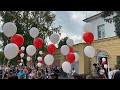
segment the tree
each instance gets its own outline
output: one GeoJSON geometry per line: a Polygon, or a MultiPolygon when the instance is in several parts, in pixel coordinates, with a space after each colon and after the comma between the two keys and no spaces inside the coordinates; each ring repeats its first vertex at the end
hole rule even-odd
{"type": "Polygon", "coordinates": [[[67,45],[66,42],[68,38],[69,37],[63,37],[65,38],[61,39],[58,45],[58,48],[61,48],[61,46],[66,45],[67,45]]]}
{"type": "MultiPolygon", "coordinates": [[[[16,24],[17,28],[17,33],[23,35],[25,40],[24,44],[23,46],[27,47],[28,45],[33,44],[33,40],[34,40],[29,34],[29,32],[30,28],[35,27],[39,29],[40,33],[38,37],[42,38],[44,41],[44,47],[40,49],[37,50],[40,50],[45,51],[46,49],[47,43],[46,38],[49,37],[50,37],[50,35],[54,32],[58,33],[59,34],[61,33],[59,32],[61,28],[61,26],[56,27],[55,28],[53,24],[55,20],[55,14],[51,13],[53,12],[47,11],[0,11],[0,15],[2,19],[1,18],[1,22],[3,22],[3,24],[7,22],[14,22],[16,24]]],[[[4,49],[5,46],[9,43],[10,43],[10,38],[8,38],[2,33],[4,32],[0,32],[0,41],[2,41],[3,45],[2,49],[4,49]]],[[[20,59],[21,58],[17,56],[15,59],[16,61],[16,59],[20,59]]],[[[35,56],[34,59],[36,59],[35,56]]]]}
{"type": "Polygon", "coordinates": [[[120,11],[102,11],[102,15],[101,13],[102,19],[103,17],[105,21],[110,23],[113,22],[115,23],[115,31],[118,37],[120,37],[120,11]],[[110,16],[113,15],[113,17],[111,17],[108,16],[110,16]],[[109,18],[105,18],[108,17],[110,17],[109,18]]]}

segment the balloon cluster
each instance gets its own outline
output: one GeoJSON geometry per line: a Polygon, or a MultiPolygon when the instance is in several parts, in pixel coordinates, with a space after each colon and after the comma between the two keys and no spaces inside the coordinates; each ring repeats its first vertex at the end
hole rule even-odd
{"type": "Polygon", "coordinates": [[[7,59],[10,60],[14,58],[18,55],[18,52],[21,56],[21,57],[25,55],[22,54],[22,50],[19,50],[19,46],[20,47],[23,45],[24,41],[24,39],[22,35],[18,34],[16,34],[17,30],[17,28],[15,24],[11,22],[8,22],[4,24],[3,27],[3,33],[9,38],[10,36],[10,43],[7,44],[4,49],[4,54],[7,59]]]}
{"type": "MultiPolygon", "coordinates": [[[[43,47],[43,39],[38,37],[39,33],[39,31],[36,27],[32,27],[29,32],[30,35],[33,39],[34,37],[33,45],[31,45],[27,46],[26,51],[28,55],[27,60],[27,61],[31,61],[32,60],[32,56],[38,51],[36,50],[43,47]]],[[[43,66],[42,65],[42,63],[40,61],[43,59],[41,57],[37,57],[38,62],[37,65],[39,67],[43,66]]]]}
{"type": "Polygon", "coordinates": [[[53,44],[57,44],[59,42],[59,38],[58,34],[54,33],[50,36],[50,42],[51,40],[52,44],[48,45],[47,49],[48,53],[45,57],[44,60],[45,64],[48,65],[52,65],[54,61],[54,59],[53,54],[54,54],[56,50],[56,46],[53,44]]]}
{"type": "Polygon", "coordinates": [[[68,61],[63,62],[62,67],[63,71],[67,73],[70,73],[71,68],[71,64],[74,62],[78,61],[79,59],[79,54],[78,53],[74,53],[74,51],[72,47],[74,43],[72,39],[68,39],[66,42],[67,45],[63,45],[61,48],[61,53],[66,56],[66,60],[68,61]]]}
{"type": "MultiPolygon", "coordinates": [[[[94,40],[94,36],[92,32],[92,28],[90,23],[87,23],[84,27],[84,32],[86,33],[83,34],[83,38],[86,43],[90,45],[92,44],[94,40]]],[[[95,48],[94,50],[93,46],[87,46],[84,48],[84,52],[87,57],[93,58],[95,55],[95,48]]]]}
{"type": "Polygon", "coordinates": [[[106,60],[106,58],[102,58],[102,65],[104,65],[104,68],[107,69],[108,67],[106,60]]]}

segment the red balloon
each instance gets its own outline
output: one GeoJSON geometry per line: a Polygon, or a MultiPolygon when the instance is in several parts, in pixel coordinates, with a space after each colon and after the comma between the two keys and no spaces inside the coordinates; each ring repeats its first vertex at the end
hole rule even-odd
{"type": "Polygon", "coordinates": [[[48,53],[50,54],[54,54],[56,50],[56,48],[54,44],[50,44],[47,49],[48,53]]]}
{"type": "Polygon", "coordinates": [[[17,63],[20,63],[20,60],[17,60],[17,63]]]}
{"type": "Polygon", "coordinates": [[[94,39],[94,35],[90,32],[87,32],[83,34],[83,38],[86,43],[91,44],[92,43],[94,39]]]}
{"type": "Polygon", "coordinates": [[[43,45],[43,40],[40,38],[35,38],[33,42],[35,47],[37,48],[41,48],[43,45]]]}
{"type": "Polygon", "coordinates": [[[66,58],[68,62],[73,63],[75,61],[75,57],[74,53],[69,53],[66,58]]]}
{"type": "Polygon", "coordinates": [[[46,55],[43,53],[40,55],[43,57],[46,55]]]}
{"type": "Polygon", "coordinates": [[[23,51],[21,50],[19,50],[19,54],[23,53],[23,51]]]}
{"type": "Polygon", "coordinates": [[[19,47],[21,47],[23,45],[24,41],[24,40],[23,36],[19,34],[15,34],[15,35],[11,37],[10,41],[12,42],[10,43],[14,43],[19,47]]]}
{"type": "Polygon", "coordinates": [[[44,62],[41,60],[37,61],[42,64],[44,62]]]}
{"type": "Polygon", "coordinates": [[[101,63],[103,64],[103,65],[108,63],[105,62],[107,61],[101,63]]]}
{"type": "Polygon", "coordinates": [[[70,48],[70,52],[68,53],[73,53],[74,51],[72,47],[68,47],[70,48]]]}

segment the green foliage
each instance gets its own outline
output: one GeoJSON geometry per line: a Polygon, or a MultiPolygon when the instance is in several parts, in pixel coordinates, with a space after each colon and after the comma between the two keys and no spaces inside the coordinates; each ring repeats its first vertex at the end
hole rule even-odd
{"type": "MultiPolygon", "coordinates": [[[[16,24],[17,28],[17,33],[23,35],[25,41],[23,46],[27,47],[28,45],[33,44],[33,40],[35,40],[29,35],[29,31],[31,27],[35,27],[39,29],[40,33],[38,37],[42,38],[44,40],[44,44],[43,48],[40,49],[43,51],[45,51],[47,46],[47,41],[45,40],[47,37],[51,37],[49,36],[54,32],[61,34],[59,33],[61,32],[59,32],[61,28],[61,26],[55,27],[54,27],[53,23],[54,25],[55,18],[55,14],[54,14],[49,11],[0,11],[0,15],[2,19],[1,18],[1,22],[5,23],[8,22],[14,22],[16,24]]],[[[2,41],[3,45],[1,48],[4,49],[5,46],[9,43],[10,43],[10,38],[8,38],[2,33],[4,32],[0,32],[0,41],[2,41]]],[[[17,57],[13,59],[14,62],[14,59],[17,60],[21,58],[17,57]]]]}
{"type": "Polygon", "coordinates": [[[3,64],[4,60],[4,54],[1,50],[0,55],[0,64],[3,64]]]}
{"type": "Polygon", "coordinates": [[[120,11],[103,11],[101,16],[103,17],[105,21],[109,23],[114,22],[115,24],[115,31],[118,37],[120,37],[120,11]],[[108,17],[112,15],[115,14],[117,15],[115,15],[111,18],[107,18],[106,20],[106,17],[108,17]]]}
{"type": "Polygon", "coordinates": [[[66,42],[68,38],[69,37],[64,37],[66,38],[61,39],[58,45],[58,48],[61,48],[61,46],[66,45],[67,45],[66,42]]]}

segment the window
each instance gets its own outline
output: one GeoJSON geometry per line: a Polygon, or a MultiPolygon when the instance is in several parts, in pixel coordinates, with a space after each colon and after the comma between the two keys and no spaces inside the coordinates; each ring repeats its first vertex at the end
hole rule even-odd
{"type": "Polygon", "coordinates": [[[117,56],[117,65],[120,64],[120,56],[117,56]]]}
{"type": "Polygon", "coordinates": [[[98,35],[98,39],[106,37],[105,36],[105,25],[103,24],[98,26],[97,25],[98,35]]]}

